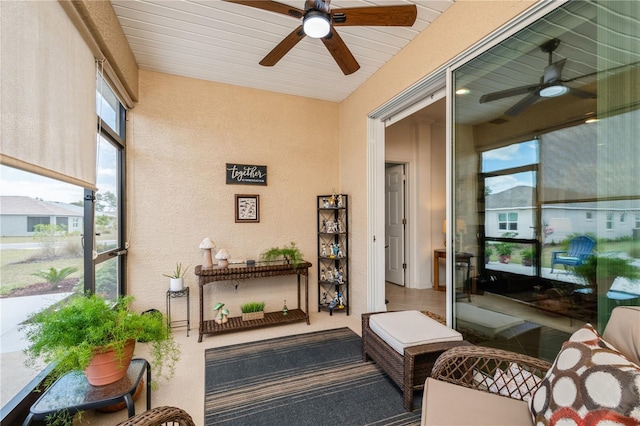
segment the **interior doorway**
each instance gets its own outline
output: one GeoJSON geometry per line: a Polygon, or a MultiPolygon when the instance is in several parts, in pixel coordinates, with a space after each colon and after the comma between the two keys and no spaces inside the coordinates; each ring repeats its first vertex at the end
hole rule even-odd
{"type": "Polygon", "coordinates": [[[442,224],[446,214],[446,105],[444,91],[439,91],[419,108],[402,117],[397,116],[385,123],[385,149],[383,190],[384,194],[384,263],[385,301],[388,306],[398,306],[398,302],[402,300],[402,308],[408,307],[407,303],[410,299],[418,304],[414,308],[426,304],[432,307],[437,303],[423,292],[433,292],[433,253],[435,248],[441,248],[443,239],[442,224]]]}
{"type": "Polygon", "coordinates": [[[385,281],[401,286],[405,286],[407,264],[405,255],[406,247],[406,226],[407,222],[406,207],[406,164],[387,163],[385,169],[385,281]]]}

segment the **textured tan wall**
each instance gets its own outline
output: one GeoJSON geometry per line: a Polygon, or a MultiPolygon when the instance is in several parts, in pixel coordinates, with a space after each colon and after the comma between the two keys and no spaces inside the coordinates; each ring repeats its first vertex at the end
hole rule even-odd
{"type": "MultiPolygon", "coordinates": [[[[198,245],[204,237],[211,237],[218,248],[226,248],[234,259],[256,258],[265,249],[295,241],[305,256],[312,262],[310,303],[316,303],[316,212],[316,196],[338,189],[338,104],[144,71],[140,71],[140,103],[129,113],[127,151],[127,191],[130,249],[128,259],[128,286],[140,307],[164,309],[164,297],[169,280],[160,274],[171,272],[176,262],[194,265],[203,263],[198,245]],[[225,163],[267,165],[268,186],[225,185],[225,163]],[[235,223],[234,194],[260,194],[260,223],[235,223]]],[[[295,306],[295,277],[248,281],[240,284],[237,290],[229,283],[208,287],[216,294],[207,296],[207,314],[218,299],[228,305],[232,315],[238,315],[240,303],[266,299],[268,311],[280,309],[285,298],[290,308],[295,306]]],[[[186,281],[192,291],[192,321],[196,322],[198,289],[192,266],[186,281]]]]}
{"type": "MultiPolygon", "coordinates": [[[[197,244],[207,235],[237,258],[254,257],[265,248],[296,241],[308,259],[316,257],[315,196],[335,189],[350,195],[351,308],[354,316],[366,310],[367,274],[366,231],[367,227],[366,126],[368,114],[535,3],[531,1],[489,1],[459,0],[392,60],[340,105],[331,103],[140,71],[140,102],[130,114],[127,156],[128,164],[129,229],[131,246],[128,275],[130,290],[147,307],[163,307],[166,281],[161,274],[170,270],[177,260],[187,264],[201,264],[201,257],[197,244]],[[225,162],[268,165],[269,187],[228,186],[223,183],[225,162]],[[234,224],[233,193],[256,193],[261,195],[261,224],[234,224]]],[[[267,303],[280,304],[292,287],[274,282],[240,283],[238,290],[228,285],[211,288],[217,292],[207,298],[225,301],[232,309],[248,299],[267,299],[267,303]]],[[[197,288],[194,274],[190,274],[186,283],[194,289],[192,307],[197,308],[197,288]]],[[[316,303],[316,273],[312,268],[310,304],[316,303]]],[[[192,310],[192,319],[197,321],[197,309],[192,310]]]]}
{"type": "Polygon", "coordinates": [[[343,192],[353,194],[351,217],[352,227],[351,249],[352,253],[351,272],[353,287],[352,306],[356,312],[366,311],[367,271],[366,241],[367,221],[366,155],[367,131],[367,115],[415,83],[428,75],[533,5],[536,1],[519,1],[459,0],[409,44],[347,99],[341,103],[340,118],[342,125],[340,151],[340,184],[343,192]]]}

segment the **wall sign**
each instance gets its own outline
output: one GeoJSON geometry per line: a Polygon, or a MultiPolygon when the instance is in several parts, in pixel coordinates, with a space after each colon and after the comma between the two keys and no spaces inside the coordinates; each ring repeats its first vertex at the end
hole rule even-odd
{"type": "Polygon", "coordinates": [[[227,163],[226,166],[226,184],[262,185],[267,186],[267,166],[250,165],[227,163]]]}

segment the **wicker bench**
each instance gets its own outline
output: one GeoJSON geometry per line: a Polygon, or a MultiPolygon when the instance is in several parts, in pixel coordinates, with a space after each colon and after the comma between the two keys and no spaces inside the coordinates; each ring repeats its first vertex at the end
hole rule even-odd
{"type": "Polygon", "coordinates": [[[370,316],[382,312],[362,314],[362,348],[364,361],[374,360],[395,384],[400,388],[403,393],[404,406],[407,411],[413,411],[413,403],[414,391],[423,389],[426,378],[430,376],[432,366],[440,354],[453,347],[471,344],[465,341],[459,341],[431,343],[405,347],[403,356],[375,333],[370,327],[370,316]]]}

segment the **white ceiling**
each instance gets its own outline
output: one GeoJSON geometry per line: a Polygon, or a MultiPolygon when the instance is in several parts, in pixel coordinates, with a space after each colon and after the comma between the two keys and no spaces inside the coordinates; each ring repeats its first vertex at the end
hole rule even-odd
{"type": "MultiPolygon", "coordinates": [[[[300,24],[302,20],[280,14],[218,0],[112,0],[112,4],[140,68],[141,69],[336,102],[346,98],[450,6],[455,0],[331,0],[331,8],[383,6],[409,4],[416,4],[418,12],[416,23],[411,27],[355,27],[341,26],[336,29],[360,65],[360,69],[351,75],[345,76],[320,40],[306,37],[289,52],[274,67],[262,67],[258,62],[300,24]]],[[[304,0],[282,0],[284,4],[304,10],[304,0]]]]}

